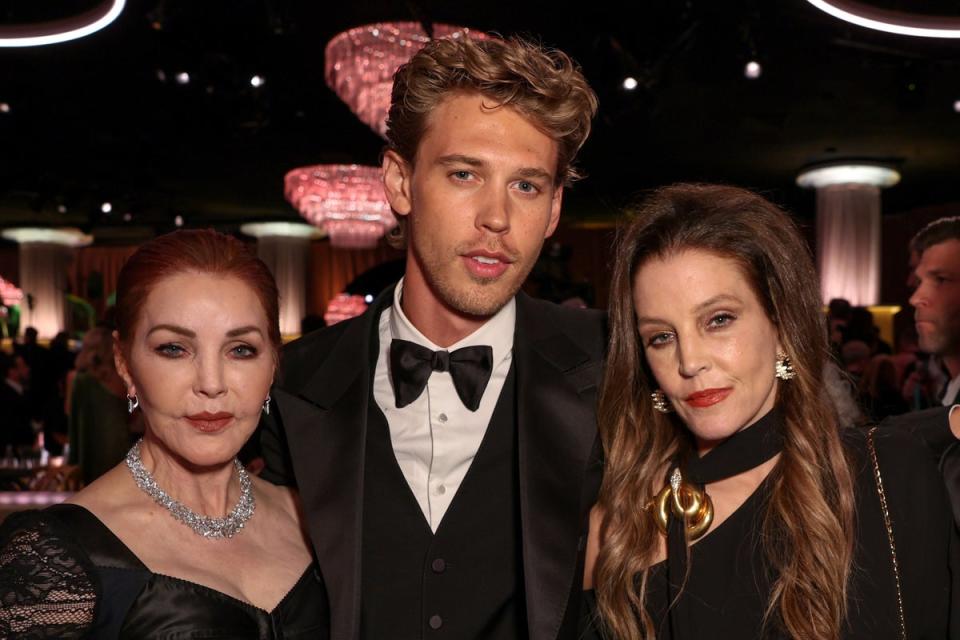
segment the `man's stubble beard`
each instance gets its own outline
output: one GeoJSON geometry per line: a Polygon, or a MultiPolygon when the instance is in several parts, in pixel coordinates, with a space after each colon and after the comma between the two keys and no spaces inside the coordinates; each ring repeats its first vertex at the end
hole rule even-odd
{"type": "MultiPolygon", "coordinates": [[[[504,248],[500,250],[516,258],[502,277],[492,279],[478,278],[463,269],[464,275],[469,278],[470,286],[458,286],[456,281],[459,267],[454,264],[444,263],[443,258],[431,259],[418,249],[418,243],[414,241],[412,245],[414,257],[418,262],[426,282],[438,300],[449,308],[461,314],[474,317],[489,317],[494,315],[508,303],[518,292],[533,266],[534,260],[529,260],[527,264],[521,264],[522,258],[504,248]]],[[[454,251],[453,263],[461,259],[459,251],[454,251]]]]}

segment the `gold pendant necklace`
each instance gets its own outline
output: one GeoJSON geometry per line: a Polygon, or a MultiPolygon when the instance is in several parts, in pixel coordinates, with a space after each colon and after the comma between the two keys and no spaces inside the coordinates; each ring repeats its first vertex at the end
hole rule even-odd
{"type": "Polygon", "coordinates": [[[687,537],[692,541],[698,539],[708,531],[713,520],[714,512],[711,498],[705,491],[701,491],[694,486],[683,481],[679,467],[676,467],[671,475],[669,484],[664,487],[657,495],[652,505],[654,509],[653,513],[654,519],[661,533],[667,535],[670,513],[685,523],[687,537]]]}

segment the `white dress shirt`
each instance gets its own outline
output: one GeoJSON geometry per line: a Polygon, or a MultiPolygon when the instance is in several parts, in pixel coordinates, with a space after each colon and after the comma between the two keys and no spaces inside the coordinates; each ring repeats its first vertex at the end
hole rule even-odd
{"type": "Polygon", "coordinates": [[[950,380],[945,389],[941,402],[943,406],[950,406],[960,390],[960,374],[958,376],[950,380]]]}
{"type": "Polygon", "coordinates": [[[500,395],[511,364],[516,315],[516,303],[513,299],[471,335],[444,349],[431,342],[416,329],[403,312],[400,304],[403,284],[403,279],[396,286],[393,305],[382,312],[379,323],[380,350],[374,376],[373,388],[375,401],[386,417],[396,460],[430,527],[435,532],[459,488],[480,446],[500,395]],[[393,338],[410,341],[435,351],[440,350],[453,351],[466,346],[489,345],[493,350],[492,373],[477,411],[472,412],[464,406],[456,391],[449,372],[433,371],[422,394],[413,402],[398,410],[389,369],[389,349],[393,338]]]}

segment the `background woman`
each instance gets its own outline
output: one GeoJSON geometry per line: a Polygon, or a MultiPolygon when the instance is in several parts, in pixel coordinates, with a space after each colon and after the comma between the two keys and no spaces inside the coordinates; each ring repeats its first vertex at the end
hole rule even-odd
{"type": "Polygon", "coordinates": [[[947,634],[949,595],[948,547],[954,534],[940,479],[927,451],[909,435],[889,428],[873,433],[842,428],[822,380],[828,346],[816,277],[807,247],[789,218],[767,200],[739,188],[705,185],[678,185],[659,190],[646,202],[623,237],[617,254],[611,297],[611,345],[599,414],[607,464],[588,551],[586,585],[595,585],[602,631],[610,638],[944,638],[947,634]]]}
{"type": "Polygon", "coordinates": [[[269,406],[268,393],[277,363],[279,343],[277,290],[269,271],[238,240],[210,231],[180,231],[146,243],[129,260],[120,274],[117,297],[117,363],[131,410],[143,411],[146,434],[120,464],[63,505],[9,516],[0,533],[0,637],[35,638],[172,638],[327,638],[326,594],[298,522],[296,498],[288,489],[276,487],[247,474],[235,457],[269,406]]]}

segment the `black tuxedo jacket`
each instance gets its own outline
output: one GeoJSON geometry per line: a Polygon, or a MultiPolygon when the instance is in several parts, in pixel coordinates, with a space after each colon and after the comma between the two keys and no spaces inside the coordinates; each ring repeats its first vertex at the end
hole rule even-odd
{"type": "MultiPolygon", "coordinates": [[[[596,499],[602,472],[602,454],[596,426],[595,408],[605,346],[605,316],[600,312],[569,309],[521,295],[517,295],[517,317],[513,356],[517,385],[517,418],[523,563],[529,635],[536,640],[575,638],[589,511],[596,499]]],[[[329,592],[331,614],[331,639],[352,640],[359,635],[363,484],[368,403],[372,400],[371,381],[380,312],[393,302],[393,288],[381,295],[365,314],[301,338],[284,348],[280,377],[272,392],[273,403],[263,429],[262,444],[266,467],[263,477],[275,483],[296,485],[300,492],[307,529],[329,592]]]]}

